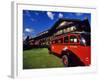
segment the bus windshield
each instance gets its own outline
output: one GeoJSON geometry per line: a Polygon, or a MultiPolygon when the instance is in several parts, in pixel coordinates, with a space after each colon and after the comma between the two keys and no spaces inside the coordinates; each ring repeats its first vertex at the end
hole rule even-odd
{"type": "Polygon", "coordinates": [[[90,34],[81,34],[80,43],[82,45],[86,46],[90,46],[91,44],[91,39],[90,34]]]}

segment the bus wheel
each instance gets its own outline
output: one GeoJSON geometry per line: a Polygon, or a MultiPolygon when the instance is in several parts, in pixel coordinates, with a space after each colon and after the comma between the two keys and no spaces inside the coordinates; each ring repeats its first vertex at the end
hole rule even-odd
{"type": "Polygon", "coordinates": [[[65,67],[68,67],[69,64],[68,57],[67,55],[63,55],[62,57],[62,61],[65,67]]]}

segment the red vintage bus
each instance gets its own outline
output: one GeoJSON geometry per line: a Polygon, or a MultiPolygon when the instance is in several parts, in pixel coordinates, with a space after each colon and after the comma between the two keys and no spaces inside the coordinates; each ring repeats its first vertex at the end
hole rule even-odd
{"type": "Polygon", "coordinates": [[[90,37],[90,33],[82,32],[73,32],[75,33],[70,33],[61,35],[54,37],[55,38],[51,40],[51,46],[50,44],[49,52],[54,54],[60,57],[61,59],[62,57],[62,61],[64,65],[65,66],[89,66],[91,63],[91,49],[90,45],[91,45],[90,37]]]}

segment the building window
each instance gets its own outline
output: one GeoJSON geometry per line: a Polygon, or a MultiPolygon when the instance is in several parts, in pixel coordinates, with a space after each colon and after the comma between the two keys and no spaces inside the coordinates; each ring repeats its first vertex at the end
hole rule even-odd
{"type": "Polygon", "coordinates": [[[66,23],[68,22],[64,21],[58,26],[60,27],[66,25],[66,23]]]}
{"type": "Polygon", "coordinates": [[[55,29],[58,29],[64,26],[68,25],[73,24],[73,22],[65,21],[61,22],[60,25],[55,29]]]}
{"type": "Polygon", "coordinates": [[[74,31],[76,30],[76,26],[73,26],[69,27],[65,29],[63,29],[64,34],[65,33],[69,32],[74,31]]]}
{"type": "Polygon", "coordinates": [[[57,31],[54,35],[56,36],[57,35],[63,34],[63,30],[61,30],[57,31]]]}
{"type": "Polygon", "coordinates": [[[75,31],[76,29],[75,25],[74,27],[73,25],[71,28],[71,31],[75,31]]]}
{"type": "Polygon", "coordinates": [[[67,29],[63,29],[63,32],[66,33],[67,33],[67,29]]]}

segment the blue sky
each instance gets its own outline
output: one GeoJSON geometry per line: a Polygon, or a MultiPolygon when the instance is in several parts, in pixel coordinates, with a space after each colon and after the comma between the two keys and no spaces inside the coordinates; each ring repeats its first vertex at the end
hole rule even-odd
{"type": "Polygon", "coordinates": [[[73,19],[77,19],[84,20],[85,18],[89,18],[88,19],[91,24],[91,14],[89,13],[83,13],[69,12],[61,12],[47,11],[41,11],[27,10],[23,10],[23,36],[24,38],[29,35],[30,36],[34,37],[39,33],[46,30],[51,28],[56,21],[60,19],[58,18],[64,18],[73,19]]]}

